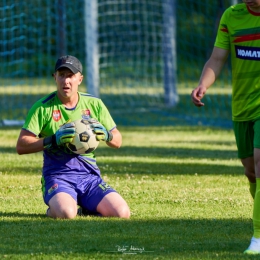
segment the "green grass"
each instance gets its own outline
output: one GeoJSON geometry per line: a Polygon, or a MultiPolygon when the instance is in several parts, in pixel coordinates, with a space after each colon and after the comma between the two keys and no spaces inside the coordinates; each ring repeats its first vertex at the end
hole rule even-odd
{"type": "Polygon", "coordinates": [[[179,259],[255,259],[242,253],[247,247],[252,235],[252,200],[248,191],[248,184],[239,161],[236,157],[236,147],[232,130],[196,127],[119,127],[123,135],[123,146],[118,151],[101,144],[96,152],[99,166],[105,180],[122,194],[130,206],[132,215],[130,221],[112,218],[78,217],[73,220],[53,220],[45,216],[46,207],[41,196],[40,185],[42,153],[20,156],[16,154],[15,145],[20,129],[0,128],[0,181],[0,259],[7,259],[179,259]]]}

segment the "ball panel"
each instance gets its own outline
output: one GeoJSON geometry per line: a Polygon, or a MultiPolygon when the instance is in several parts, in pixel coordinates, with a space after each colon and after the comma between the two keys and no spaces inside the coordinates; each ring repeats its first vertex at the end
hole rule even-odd
{"type": "Polygon", "coordinates": [[[76,152],[77,150],[76,146],[73,144],[69,143],[67,146],[72,152],[76,152]]]}
{"type": "Polygon", "coordinates": [[[83,132],[79,134],[79,138],[80,142],[84,142],[87,143],[88,142],[90,138],[89,134],[85,131],[86,132],[83,132]]]}
{"type": "Polygon", "coordinates": [[[89,149],[85,151],[85,153],[89,153],[95,150],[97,148],[89,148],[89,149]]]}

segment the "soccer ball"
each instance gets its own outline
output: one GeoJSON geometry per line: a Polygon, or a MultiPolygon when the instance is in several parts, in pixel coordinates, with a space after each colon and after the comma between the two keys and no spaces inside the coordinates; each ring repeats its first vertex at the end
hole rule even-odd
{"type": "Polygon", "coordinates": [[[73,121],[75,124],[75,137],[74,137],[72,142],[68,144],[67,145],[67,146],[73,153],[78,154],[84,154],[89,153],[93,151],[98,147],[99,143],[100,142],[96,140],[96,136],[91,127],[91,123],[88,120],[82,119],[73,121]]]}

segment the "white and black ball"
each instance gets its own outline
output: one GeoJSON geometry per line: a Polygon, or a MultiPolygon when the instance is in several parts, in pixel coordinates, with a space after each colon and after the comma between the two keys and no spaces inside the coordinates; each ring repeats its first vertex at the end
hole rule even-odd
{"type": "Polygon", "coordinates": [[[73,121],[75,124],[75,137],[74,137],[72,142],[68,144],[67,145],[67,146],[73,153],[78,154],[86,154],[92,152],[97,148],[99,144],[99,140],[96,140],[96,135],[92,129],[91,124],[88,120],[82,119],[73,121]]]}

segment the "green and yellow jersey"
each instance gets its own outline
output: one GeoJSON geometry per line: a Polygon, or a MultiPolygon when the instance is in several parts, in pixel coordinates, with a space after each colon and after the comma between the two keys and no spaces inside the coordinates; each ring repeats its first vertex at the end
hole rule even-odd
{"type": "MultiPolygon", "coordinates": [[[[28,114],[22,129],[29,131],[39,137],[39,138],[53,135],[60,127],[62,125],[70,119],[72,121],[84,118],[95,118],[109,131],[117,127],[105,105],[100,99],[84,93],[78,92],[79,98],[76,108],[69,109],[64,106],[59,99],[56,91],[38,100],[34,105],[33,105],[28,114]]],[[[55,148],[57,149],[44,150],[44,157],[43,174],[54,173],[57,171],[63,171],[60,169],[74,168],[78,165],[88,163],[95,167],[96,163],[94,152],[82,155],[76,155],[62,148],[55,148]]]]}
{"type": "Polygon", "coordinates": [[[224,48],[222,49],[230,50],[231,55],[232,75],[232,120],[237,121],[246,121],[255,119],[260,117],[260,13],[255,13],[248,9],[246,5],[243,3],[232,6],[225,11],[221,18],[215,43],[215,47],[224,48]]]}

